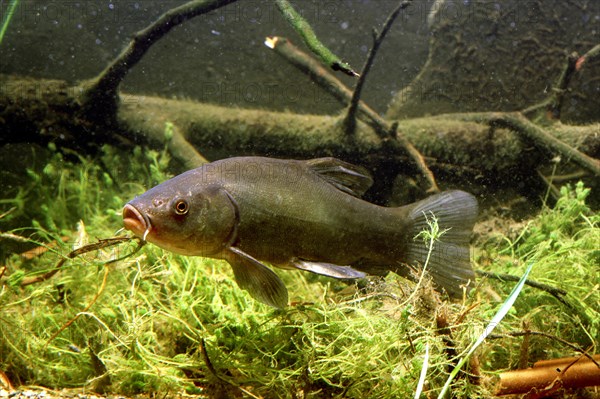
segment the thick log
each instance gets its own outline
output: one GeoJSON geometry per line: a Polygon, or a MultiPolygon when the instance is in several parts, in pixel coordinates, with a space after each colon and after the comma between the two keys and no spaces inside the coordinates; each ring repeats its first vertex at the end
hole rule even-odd
{"type": "MultiPolygon", "coordinates": [[[[369,126],[363,123],[357,125],[356,135],[348,136],[343,131],[342,116],[309,115],[223,107],[202,103],[147,96],[121,95],[116,121],[78,119],[80,89],[60,81],[0,76],[0,144],[11,142],[54,142],[61,146],[91,153],[103,143],[149,144],[162,149],[167,145],[175,157],[181,161],[185,169],[204,163],[203,155],[210,160],[235,155],[252,154],[296,158],[307,158],[321,156],[335,156],[359,163],[376,165],[383,163],[393,166],[395,171],[414,172],[406,155],[393,148],[369,126]],[[165,135],[166,122],[172,123],[175,134],[169,141],[165,135]]],[[[533,175],[537,168],[556,154],[535,146],[530,141],[506,127],[493,127],[478,120],[468,120],[464,114],[449,114],[398,121],[397,129],[426,157],[434,170],[454,169],[468,172],[468,179],[480,174],[498,182],[510,182],[516,173],[533,175]]],[[[573,126],[556,123],[545,128],[547,132],[594,158],[600,157],[600,124],[573,126]]]]}
{"type": "MultiPolygon", "coordinates": [[[[213,105],[151,97],[123,96],[123,104],[119,113],[119,121],[136,135],[159,142],[163,133],[164,122],[169,121],[177,125],[183,136],[196,148],[210,159],[242,154],[258,154],[285,157],[304,158],[314,156],[335,156],[354,159],[368,158],[374,154],[389,155],[385,142],[369,126],[360,123],[354,140],[350,141],[342,129],[342,117],[297,114],[243,109],[233,109],[213,105]]],[[[504,128],[491,129],[486,123],[464,120],[464,113],[457,117],[449,114],[434,117],[409,119],[398,122],[398,129],[426,156],[437,162],[475,170],[481,173],[499,175],[510,174],[516,168],[535,168],[545,156],[533,150],[532,145],[511,130],[504,128]]],[[[592,157],[600,155],[600,124],[584,126],[572,126],[557,124],[548,131],[560,139],[592,157]]]]}

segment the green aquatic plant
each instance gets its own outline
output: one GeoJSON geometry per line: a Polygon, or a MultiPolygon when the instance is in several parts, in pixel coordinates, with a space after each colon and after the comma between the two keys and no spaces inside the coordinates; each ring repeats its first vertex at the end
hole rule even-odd
{"type": "Polygon", "coordinates": [[[19,3],[19,0],[12,0],[10,3],[2,22],[0,26],[0,45],[2,42],[5,34],[11,21],[15,11],[19,3]]]}
{"type": "MultiPolygon", "coordinates": [[[[600,253],[596,244],[600,241],[600,215],[587,206],[586,201],[591,191],[580,182],[573,186],[569,185],[562,187],[560,197],[553,208],[544,208],[538,216],[528,222],[515,239],[493,240],[482,248],[496,259],[491,266],[495,271],[503,273],[522,274],[527,262],[535,262],[535,268],[530,278],[557,288],[565,293],[560,300],[545,291],[527,288],[523,294],[524,298],[518,302],[524,316],[518,317],[510,313],[507,317],[516,330],[520,328],[543,332],[549,336],[530,339],[527,349],[531,361],[577,354],[584,350],[597,354],[600,344],[600,253]],[[560,340],[574,345],[561,344],[560,340]],[[579,348],[578,352],[572,352],[574,348],[579,348]]],[[[519,355],[523,350],[521,340],[505,338],[501,344],[492,343],[488,348],[485,366],[490,369],[516,366],[521,360],[519,355]]],[[[502,296],[506,292],[504,286],[492,283],[502,296]]]]}
{"type": "Polygon", "coordinates": [[[275,3],[279,9],[283,17],[287,20],[290,25],[300,36],[311,51],[316,55],[327,65],[334,70],[339,70],[351,76],[357,77],[358,75],[350,66],[349,64],[343,61],[329,50],[318,38],[309,23],[294,8],[287,0],[276,0],[275,3]]]}
{"type": "MultiPolygon", "coordinates": [[[[174,394],[186,392],[212,398],[223,392],[267,398],[384,398],[413,397],[420,390],[431,396],[439,393],[450,373],[488,325],[515,283],[484,280],[460,302],[442,302],[425,275],[419,275],[416,284],[393,274],[352,284],[298,271],[277,271],[292,295],[290,307],[280,311],[258,303],[236,285],[228,264],[217,260],[175,255],[150,244],[134,255],[116,263],[106,262],[134,251],[133,244],[102,249],[67,261],[54,277],[36,284],[21,286],[22,279],[51,270],[72,247],[112,236],[121,226],[121,207],[131,198],[169,177],[167,153],[137,149],[127,154],[106,146],[102,155],[94,159],[84,157],[68,158],[52,149],[46,166],[28,173],[13,202],[0,203],[0,207],[12,207],[19,201],[27,206],[13,210],[14,219],[0,218],[1,240],[11,235],[51,249],[42,255],[26,258],[16,253],[5,255],[0,292],[0,367],[14,383],[60,388],[73,387],[123,394],[149,393],[174,394]],[[17,228],[8,226],[28,215],[31,223],[17,228]],[[450,326],[442,329],[437,320],[444,314],[450,326]],[[420,383],[426,353],[428,367],[420,383]],[[59,330],[79,314],[78,318],[64,330],[59,330]]],[[[565,188],[557,205],[532,218],[516,239],[491,240],[476,249],[476,263],[489,258],[486,270],[522,276],[529,263],[536,262],[529,278],[565,289],[567,306],[546,292],[526,286],[495,331],[476,351],[484,377],[515,366],[523,351],[522,340],[510,334],[522,331],[525,320],[530,330],[541,330],[594,353],[598,345],[600,310],[598,263],[599,218],[584,203],[590,191],[581,185],[565,188]]],[[[546,337],[532,337],[527,352],[529,361],[573,354],[573,348],[546,337]]],[[[476,385],[460,372],[448,387],[458,397],[490,397],[494,389],[493,384],[476,385]]],[[[420,235],[432,243],[440,234],[433,219],[428,231],[420,235]]]]}

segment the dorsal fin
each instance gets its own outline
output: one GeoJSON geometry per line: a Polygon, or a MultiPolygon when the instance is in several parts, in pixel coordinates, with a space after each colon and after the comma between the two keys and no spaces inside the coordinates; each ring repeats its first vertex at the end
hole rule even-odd
{"type": "Polygon", "coordinates": [[[361,197],[371,186],[373,181],[368,171],[363,167],[351,164],[341,160],[331,157],[319,158],[305,161],[309,168],[338,189],[356,197],[361,197]]]}

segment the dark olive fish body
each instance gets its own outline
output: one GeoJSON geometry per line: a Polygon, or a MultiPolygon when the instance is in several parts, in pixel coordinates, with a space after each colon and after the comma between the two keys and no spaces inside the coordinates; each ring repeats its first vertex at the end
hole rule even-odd
{"type": "Polygon", "coordinates": [[[413,237],[427,226],[427,217],[435,214],[441,229],[449,229],[436,244],[428,262],[428,268],[437,284],[451,295],[458,295],[474,276],[469,261],[469,236],[477,214],[477,202],[471,195],[460,191],[448,191],[407,206],[396,208],[380,207],[359,198],[373,183],[365,169],[333,158],[323,158],[306,161],[285,160],[257,157],[238,157],[214,162],[184,173],[151,189],[126,205],[123,212],[125,227],[152,243],[177,253],[225,259],[231,264],[238,284],[259,300],[272,306],[283,307],[287,305],[287,291],[279,278],[262,261],[283,268],[297,268],[338,278],[358,278],[368,274],[383,274],[393,270],[405,275],[409,270],[406,265],[424,264],[429,248],[421,241],[414,241],[413,237]]]}
{"type": "Polygon", "coordinates": [[[296,258],[347,265],[366,259],[384,258],[389,261],[394,260],[398,239],[403,234],[392,208],[379,207],[341,191],[312,171],[305,162],[281,161],[269,161],[267,168],[259,170],[269,184],[254,183],[260,178],[254,176],[240,180],[223,181],[222,185],[236,201],[239,210],[238,239],[235,245],[252,255],[275,265],[286,267],[296,258]]]}

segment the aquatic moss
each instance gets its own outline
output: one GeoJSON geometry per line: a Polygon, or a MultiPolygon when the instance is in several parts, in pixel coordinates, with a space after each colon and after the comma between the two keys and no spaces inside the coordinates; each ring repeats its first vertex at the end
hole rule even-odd
{"type": "MultiPolygon", "coordinates": [[[[90,253],[66,263],[58,274],[46,281],[20,288],[19,281],[26,276],[51,269],[72,246],[114,235],[121,225],[120,207],[129,199],[167,177],[168,158],[165,153],[137,150],[127,155],[106,146],[103,156],[93,160],[81,157],[70,161],[55,151],[42,171],[30,171],[18,197],[27,204],[32,223],[23,228],[9,228],[10,216],[0,219],[4,241],[10,233],[47,246],[57,243],[48,253],[26,260],[15,252],[3,260],[7,268],[0,292],[0,367],[14,383],[55,387],[74,387],[125,394],[147,393],[176,394],[184,391],[215,398],[221,391],[270,398],[384,398],[413,397],[427,344],[431,349],[425,390],[435,397],[456,360],[479,335],[515,284],[481,279],[478,288],[459,303],[442,303],[426,279],[416,295],[410,295],[415,285],[395,275],[351,284],[295,271],[277,271],[290,290],[292,306],[278,311],[257,302],[236,286],[229,266],[222,261],[174,255],[150,244],[124,261],[108,265],[104,262],[133,251],[133,244],[90,253]],[[83,311],[99,291],[108,267],[106,287],[89,310],[83,311]],[[79,314],[76,321],[50,340],[64,324],[79,314]],[[32,198],[52,198],[45,203],[34,202],[32,198]]],[[[532,218],[517,238],[491,239],[476,249],[476,265],[490,271],[520,275],[530,261],[535,263],[530,278],[567,290],[568,307],[545,292],[527,286],[506,318],[497,329],[498,335],[485,343],[477,355],[481,363],[484,384],[478,385],[464,375],[451,385],[458,397],[490,397],[493,386],[486,377],[516,366],[521,356],[523,339],[509,334],[527,329],[543,331],[596,353],[599,333],[600,302],[597,243],[600,239],[599,217],[585,205],[589,190],[580,185],[564,188],[556,206],[532,218]]],[[[538,359],[574,355],[573,349],[548,337],[532,337],[526,358],[530,363],[538,359]]]]}

